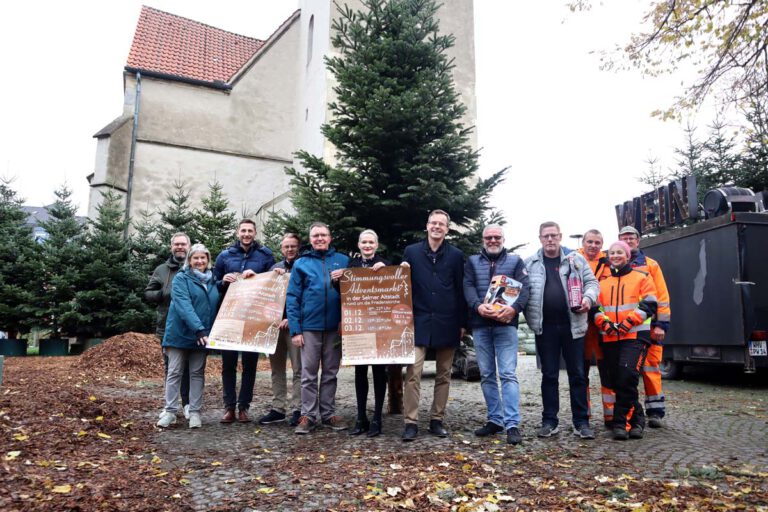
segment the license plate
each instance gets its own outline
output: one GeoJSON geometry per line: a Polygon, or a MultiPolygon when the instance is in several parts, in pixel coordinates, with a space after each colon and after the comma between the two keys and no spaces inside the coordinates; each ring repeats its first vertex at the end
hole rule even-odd
{"type": "Polygon", "coordinates": [[[754,357],[755,356],[768,356],[768,343],[764,339],[759,341],[749,341],[749,355],[754,357]]]}

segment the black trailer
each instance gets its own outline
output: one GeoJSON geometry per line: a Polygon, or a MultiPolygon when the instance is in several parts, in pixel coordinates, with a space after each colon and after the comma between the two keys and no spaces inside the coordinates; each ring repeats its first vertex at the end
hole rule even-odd
{"type": "Polygon", "coordinates": [[[768,367],[768,355],[766,351],[766,333],[768,329],[768,213],[731,212],[724,215],[643,239],[640,246],[646,254],[660,263],[669,290],[672,318],[665,342],[662,374],[667,378],[675,378],[686,364],[739,364],[749,373],[757,367],[768,367]]]}

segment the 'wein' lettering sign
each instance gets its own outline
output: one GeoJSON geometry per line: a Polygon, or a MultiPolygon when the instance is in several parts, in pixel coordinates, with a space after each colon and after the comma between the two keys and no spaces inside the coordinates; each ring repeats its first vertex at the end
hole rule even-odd
{"type": "Polygon", "coordinates": [[[688,219],[696,219],[698,215],[698,210],[696,180],[694,176],[688,176],[678,180],[671,181],[668,185],[660,187],[654,191],[642,195],[615,207],[619,229],[625,226],[632,226],[643,234],[666,227],[681,224],[688,219]]]}

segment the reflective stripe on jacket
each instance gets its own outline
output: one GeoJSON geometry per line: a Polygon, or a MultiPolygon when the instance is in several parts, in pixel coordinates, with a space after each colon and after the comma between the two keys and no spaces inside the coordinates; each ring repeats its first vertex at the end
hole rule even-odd
{"type": "Polygon", "coordinates": [[[650,274],[655,286],[658,300],[658,307],[656,316],[651,323],[652,327],[658,326],[667,331],[669,327],[669,323],[671,319],[670,298],[666,283],[660,266],[657,261],[645,255],[642,251],[638,251],[630,263],[633,269],[641,270],[650,274]]]}
{"type": "Polygon", "coordinates": [[[612,271],[612,275],[600,283],[600,294],[598,300],[598,311],[595,315],[594,322],[600,330],[605,322],[611,322],[615,324],[628,323],[633,326],[628,333],[603,333],[603,342],[611,342],[637,338],[637,332],[650,329],[651,318],[655,314],[657,306],[656,292],[653,280],[648,273],[634,269],[628,265],[617,271],[612,271]]]}

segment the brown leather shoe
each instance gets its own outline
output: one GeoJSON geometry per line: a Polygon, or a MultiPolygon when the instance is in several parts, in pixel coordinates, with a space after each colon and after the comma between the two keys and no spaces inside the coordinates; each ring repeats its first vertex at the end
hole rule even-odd
{"type": "Polygon", "coordinates": [[[239,409],[238,414],[238,421],[242,423],[246,423],[251,422],[251,419],[249,418],[247,409],[239,409]]]}
{"type": "Polygon", "coordinates": [[[220,419],[220,423],[226,423],[224,424],[233,423],[235,420],[235,413],[234,409],[226,409],[224,414],[222,418],[220,419]]]}

